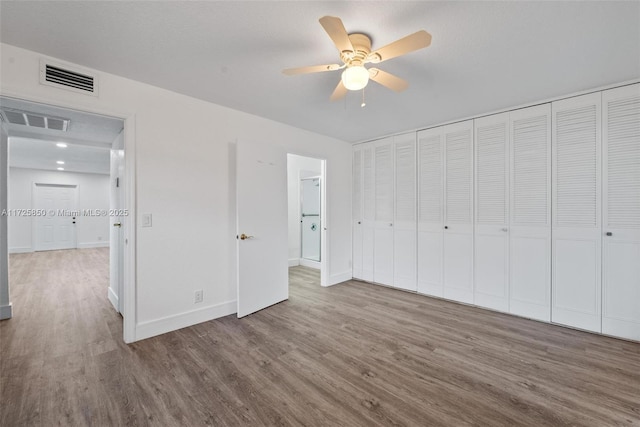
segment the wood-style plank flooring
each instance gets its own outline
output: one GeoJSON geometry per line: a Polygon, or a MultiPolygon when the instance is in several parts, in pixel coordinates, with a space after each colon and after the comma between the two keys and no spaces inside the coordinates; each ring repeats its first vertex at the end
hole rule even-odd
{"type": "Polygon", "coordinates": [[[240,320],[230,316],[129,345],[122,344],[122,322],[105,297],[108,284],[108,249],[92,249],[12,255],[10,261],[11,289],[15,318],[0,322],[0,426],[125,426],[323,425],[328,426],[460,426],[471,425],[494,426],[597,426],[640,425],[640,344],[585,333],[354,281],[328,288],[320,288],[317,271],[299,267],[291,269],[290,300],[240,320]]]}

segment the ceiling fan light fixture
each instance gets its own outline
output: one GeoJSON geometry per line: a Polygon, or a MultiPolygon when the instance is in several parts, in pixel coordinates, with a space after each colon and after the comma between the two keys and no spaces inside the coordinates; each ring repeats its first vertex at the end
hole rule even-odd
{"type": "Polygon", "coordinates": [[[341,77],[343,85],[349,90],[353,91],[362,89],[368,84],[369,78],[369,72],[364,66],[360,65],[357,65],[348,67],[344,70],[341,77]]]}

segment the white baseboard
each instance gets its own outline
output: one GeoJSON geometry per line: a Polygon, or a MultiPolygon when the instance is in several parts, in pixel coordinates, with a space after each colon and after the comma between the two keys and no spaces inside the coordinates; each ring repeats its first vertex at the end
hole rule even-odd
{"type": "Polygon", "coordinates": [[[348,281],[352,279],[352,272],[353,271],[349,270],[348,271],[330,276],[327,282],[326,287],[341,283],[348,281]]]}
{"type": "Polygon", "coordinates": [[[109,247],[109,241],[97,241],[99,242],[94,242],[78,243],[77,246],[78,249],[100,248],[105,247],[109,247]]]}
{"type": "Polygon", "coordinates": [[[9,248],[8,252],[10,253],[8,254],[30,253],[34,251],[33,250],[31,247],[15,247],[13,248],[9,248]]]}
{"type": "Polygon", "coordinates": [[[300,265],[300,260],[298,258],[288,259],[289,267],[294,267],[300,265]]]}
{"type": "Polygon", "coordinates": [[[166,333],[211,320],[233,314],[237,312],[237,303],[236,300],[205,307],[187,312],[150,321],[140,323],[136,325],[135,341],[141,340],[166,333]]]}
{"type": "Polygon", "coordinates": [[[108,298],[111,303],[116,311],[117,312],[119,312],[119,299],[118,297],[111,287],[109,287],[108,290],[108,298]]]}
{"type": "Polygon", "coordinates": [[[7,304],[9,305],[0,306],[0,320],[10,319],[12,316],[12,303],[7,304]]]}
{"type": "Polygon", "coordinates": [[[305,267],[312,268],[320,270],[321,268],[321,263],[316,261],[313,261],[301,258],[299,261],[299,263],[300,265],[305,267]]]}

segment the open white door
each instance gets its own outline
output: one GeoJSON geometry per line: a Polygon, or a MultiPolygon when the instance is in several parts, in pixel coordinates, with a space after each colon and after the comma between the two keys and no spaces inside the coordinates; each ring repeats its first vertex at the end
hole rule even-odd
{"type": "Polygon", "coordinates": [[[286,151],[281,147],[264,143],[238,142],[237,149],[236,187],[237,191],[237,227],[238,281],[237,314],[240,318],[282,301],[288,299],[288,235],[287,186],[287,162],[286,151]]]}

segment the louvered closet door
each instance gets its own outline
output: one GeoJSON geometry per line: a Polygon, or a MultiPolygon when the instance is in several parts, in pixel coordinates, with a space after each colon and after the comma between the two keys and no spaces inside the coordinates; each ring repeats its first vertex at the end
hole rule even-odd
{"type": "Polygon", "coordinates": [[[373,281],[374,267],[374,241],[375,219],[375,186],[374,163],[374,148],[373,143],[362,144],[361,150],[362,154],[362,224],[360,225],[362,230],[362,271],[361,280],[373,281]]]}
{"type": "Polygon", "coordinates": [[[509,112],[474,120],[475,156],[475,208],[474,301],[476,305],[506,312],[509,308],[509,201],[509,112]]]}
{"type": "Polygon", "coordinates": [[[443,246],[443,263],[444,297],[450,299],[467,303],[473,303],[473,190],[473,120],[443,127],[443,132],[445,143],[445,220],[443,246]]]}
{"type": "Polygon", "coordinates": [[[363,247],[362,211],[363,187],[363,163],[362,148],[359,146],[354,148],[353,153],[352,174],[353,172],[352,183],[353,186],[352,191],[353,195],[352,204],[352,260],[352,275],[354,278],[363,279],[362,271],[363,247]]]}
{"type": "Polygon", "coordinates": [[[395,212],[393,225],[394,251],[394,286],[400,288],[413,291],[417,291],[416,266],[417,239],[416,222],[416,132],[394,137],[395,163],[395,212]]]}
{"type": "Polygon", "coordinates": [[[510,225],[509,229],[510,245],[509,311],[514,314],[543,321],[550,321],[551,271],[551,103],[510,112],[510,225]]]}
{"type": "Polygon", "coordinates": [[[597,332],[601,331],[601,153],[601,93],[595,93],[552,103],[553,118],[552,159],[553,190],[552,222],[552,321],[558,323],[597,332]]]}
{"type": "Polygon", "coordinates": [[[636,84],[603,92],[603,258],[603,294],[602,333],[640,341],[640,85],[636,84]]]}
{"type": "Polygon", "coordinates": [[[375,220],[374,243],[374,282],[390,286],[393,286],[393,255],[394,243],[393,239],[394,187],[394,165],[393,138],[387,138],[374,143],[375,195],[375,220]]]}
{"type": "Polygon", "coordinates": [[[444,209],[444,138],[441,127],[418,132],[417,137],[418,183],[418,271],[418,292],[429,295],[443,297],[443,255],[444,209]]]}

